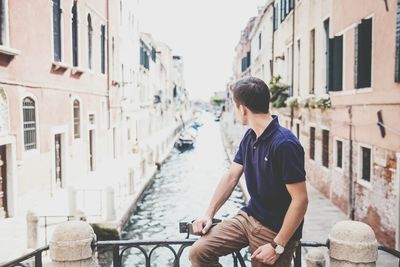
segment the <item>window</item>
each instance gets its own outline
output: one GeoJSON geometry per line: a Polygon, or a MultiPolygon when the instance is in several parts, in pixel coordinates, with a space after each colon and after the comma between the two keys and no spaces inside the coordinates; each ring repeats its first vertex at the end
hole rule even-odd
{"type": "Polygon", "coordinates": [[[72,11],[72,50],[73,62],[73,66],[78,66],[78,20],[77,5],[77,1],[75,0],[73,4],[72,11]]]}
{"type": "Polygon", "coordinates": [[[101,25],[101,73],[105,74],[105,25],[101,25]]]}
{"type": "Polygon", "coordinates": [[[74,129],[74,138],[80,138],[80,103],[78,100],[74,100],[73,105],[73,111],[74,129]]]}
{"type": "Polygon", "coordinates": [[[92,69],[92,56],[93,38],[93,30],[91,16],[89,13],[87,18],[88,30],[88,65],[89,69],[92,69]]]}
{"type": "Polygon", "coordinates": [[[8,24],[6,16],[6,4],[4,0],[0,0],[0,45],[7,45],[7,32],[8,24]]]}
{"type": "Polygon", "coordinates": [[[301,73],[301,43],[300,38],[297,42],[297,95],[300,96],[300,91],[301,73]]]}
{"type": "Polygon", "coordinates": [[[335,166],[338,168],[342,169],[343,167],[343,142],[339,140],[336,140],[335,144],[336,146],[336,159],[335,166]]]}
{"type": "Polygon", "coordinates": [[[153,46],[151,52],[151,57],[153,62],[156,62],[156,50],[153,46]]]}
{"type": "Polygon", "coordinates": [[[357,27],[355,31],[355,88],[358,89],[371,87],[371,74],[372,52],[372,18],[367,19],[363,19],[361,23],[357,27]]]}
{"type": "Polygon", "coordinates": [[[283,21],[285,16],[284,15],[284,8],[285,8],[284,6],[285,0],[281,0],[280,3],[280,22],[281,22],[283,21]]]}
{"type": "Polygon", "coordinates": [[[141,46],[140,49],[140,63],[144,68],[149,69],[149,55],[143,46],[141,46]]]}
{"type": "Polygon", "coordinates": [[[328,92],[329,68],[329,27],[329,19],[328,19],[324,21],[324,59],[325,71],[324,84],[326,94],[328,92]]]}
{"type": "Polygon", "coordinates": [[[241,69],[243,73],[245,71],[250,67],[251,63],[251,53],[249,52],[247,52],[246,56],[242,58],[241,63],[241,69]]]}
{"type": "Polygon", "coordinates": [[[279,17],[278,19],[279,10],[278,3],[274,6],[273,13],[273,31],[275,31],[278,27],[279,22],[278,21],[279,17]]]}
{"type": "MultiPolygon", "coordinates": [[[[59,62],[62,60],[61,43],[61,13],[60,0],[53,0],[53,29],[53,58],[55,62],[59,62]]],[[[3,29],[2,31],[2,36],[3,34],[3,29]]]]}
{"type": "Polygon", "coordinates": [[[261,50],[262,44],[262,34],[260,31],[258,38],[258,44],[259,50],[261,50]]]}
{"type": "Polygon", "coordinates": [[[309,92],[310,94],[314,94],[315,90],[315,49],[315,29],[312,29],[310,33],[310,85],[309,92]]]}
{"type": "Polygon", "coordinates": [[[396,82],[400,82],[400,0],[397,0],[397,11],[396,30],[396,49],[395,68],[395,80],[396,82]]]}
{"type": "Polygon", "coordinates": [[[360,173],[360,178],[365,181],[370,182],[371,178],[371,150],[370,148],[362,147],[361,145],[360,150],[361,156],[360,165],[361,163],[360,173]]]}
{"type": "Polygon", "coordinates": [[[310,127],[310,140],[309,151],[309,155],[310,159],[316,160],[315,159],[315,127],[310,127]]]}
{"type": "Polygon", "coordinates": [[[323,166],[328,168],[329,166],[329,131],[327,130],[322,130],[322,164],[323,166]]]}
{"type": "Polygon", "coordinates": [[[33,99],[29,97],[27,97],[23,99],[23,121],[24,143],[24,147],[26,151],[29,150],[36,149],[37,147],[36,136],[36,118],[35,103],[33,99]]]}
{"type": "Polygon", "coordinates": [[[329,63],[328,70],[328,87],[329,91],[342,91],[343,75],[343,36],[341,35],[333,38],[329,40],[329,60],[328,65],[329,63]]]}

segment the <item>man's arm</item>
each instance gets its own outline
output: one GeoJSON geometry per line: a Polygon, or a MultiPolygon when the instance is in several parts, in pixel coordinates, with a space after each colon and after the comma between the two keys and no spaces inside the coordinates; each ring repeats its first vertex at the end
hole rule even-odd
{"type": "Polygon", "coordinates": [[[212,223],[212,219],[217,212],[226,201],[229,197],[237,184],[243,172],[243,165],[233,162],[230,167],[229,171],[222,177],[214,193],[209,206],[203,218],[196,220],[193,224],[193,233],[196,234],[203,235],[207,233],[210,228],[212,223]]]}
{"type": "MultiPolygon", "coordinates": [[[[275,243],[281,245],[285,247],[289,240],[293,235],[303,219],[307,209],[308,203],[308,198],[306,186],[306,182],[297,182],[299,183],[286,184],[287,189],[292,199],[284,219],[283,224],[278,234],[274,239],[275,243]]],[[[274,249],[270,243],[265,245],[261,246],[253,253],[252,258],[254,257],[259,261],[266,264],[274,264],[279,256],[276,254],[274,249]]]]}
{"type": "Polygon", "coordinates": [[[303,219],[307,209],[308,203],[308,198],[306,186],[306,182],[301,182],[297,183],[291,184],[286,184],[287,190],[291,196],[292,200],[285,216],[282,227],[278,234],[275,238],[274,241],[278,244],[285,246],[293,235],[303,219]]]}

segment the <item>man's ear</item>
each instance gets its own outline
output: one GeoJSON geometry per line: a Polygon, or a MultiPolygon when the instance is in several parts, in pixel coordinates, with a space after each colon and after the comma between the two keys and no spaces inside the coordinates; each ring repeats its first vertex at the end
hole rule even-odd
{"type": "Polygon", "coordinates": [[[241,115],[245,116],[243,115],[247,115],[248,110],[247,109],[244,105],[239,105],[239,108],[241,115]]]}

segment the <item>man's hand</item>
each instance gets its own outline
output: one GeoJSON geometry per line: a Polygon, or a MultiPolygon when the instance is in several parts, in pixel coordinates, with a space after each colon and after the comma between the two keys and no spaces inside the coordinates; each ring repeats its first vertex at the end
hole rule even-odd
{"type": "Polygon", "coordinates": [[[267,264],[272,265],[278,260],[279,256],[275,251],[275,250],[269,242],[268,244],[260,246],[256,251],[252,254],[251,259],[255,258],[254,259],[264,264],[267,264]]]}
{"type": "Polygon", "coordinates": [[[205,235],[211,227],[212,225],[212,218],[205,216],[204,218],[198,219],[192,223],[193,233],[193,234],[198,235],[205,235]]]}

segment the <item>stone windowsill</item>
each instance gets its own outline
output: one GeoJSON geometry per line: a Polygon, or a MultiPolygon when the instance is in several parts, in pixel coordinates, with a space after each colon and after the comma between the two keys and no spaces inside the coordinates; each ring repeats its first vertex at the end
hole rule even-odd
{"type": "Polygon", "coordinates": [[[80,67],[72,67],[71,70],[72,75],[79,74],[81,74],[88,71],[87,69],[80,67]]]}
{"type": "Polygon", "coordinates": [[[70,67],[67,63],[54,61],[52,62],[53,68],[54,70],[58,70],[60,69],[65,70],[69,68],[70,67]]]}
{"type": "Polygon", "coordinates": [[[21,51],[2,45],[0,45],[0,53],[3,54],[11,56],[15,56],[20,54],[21,52],[21,51]]]}

